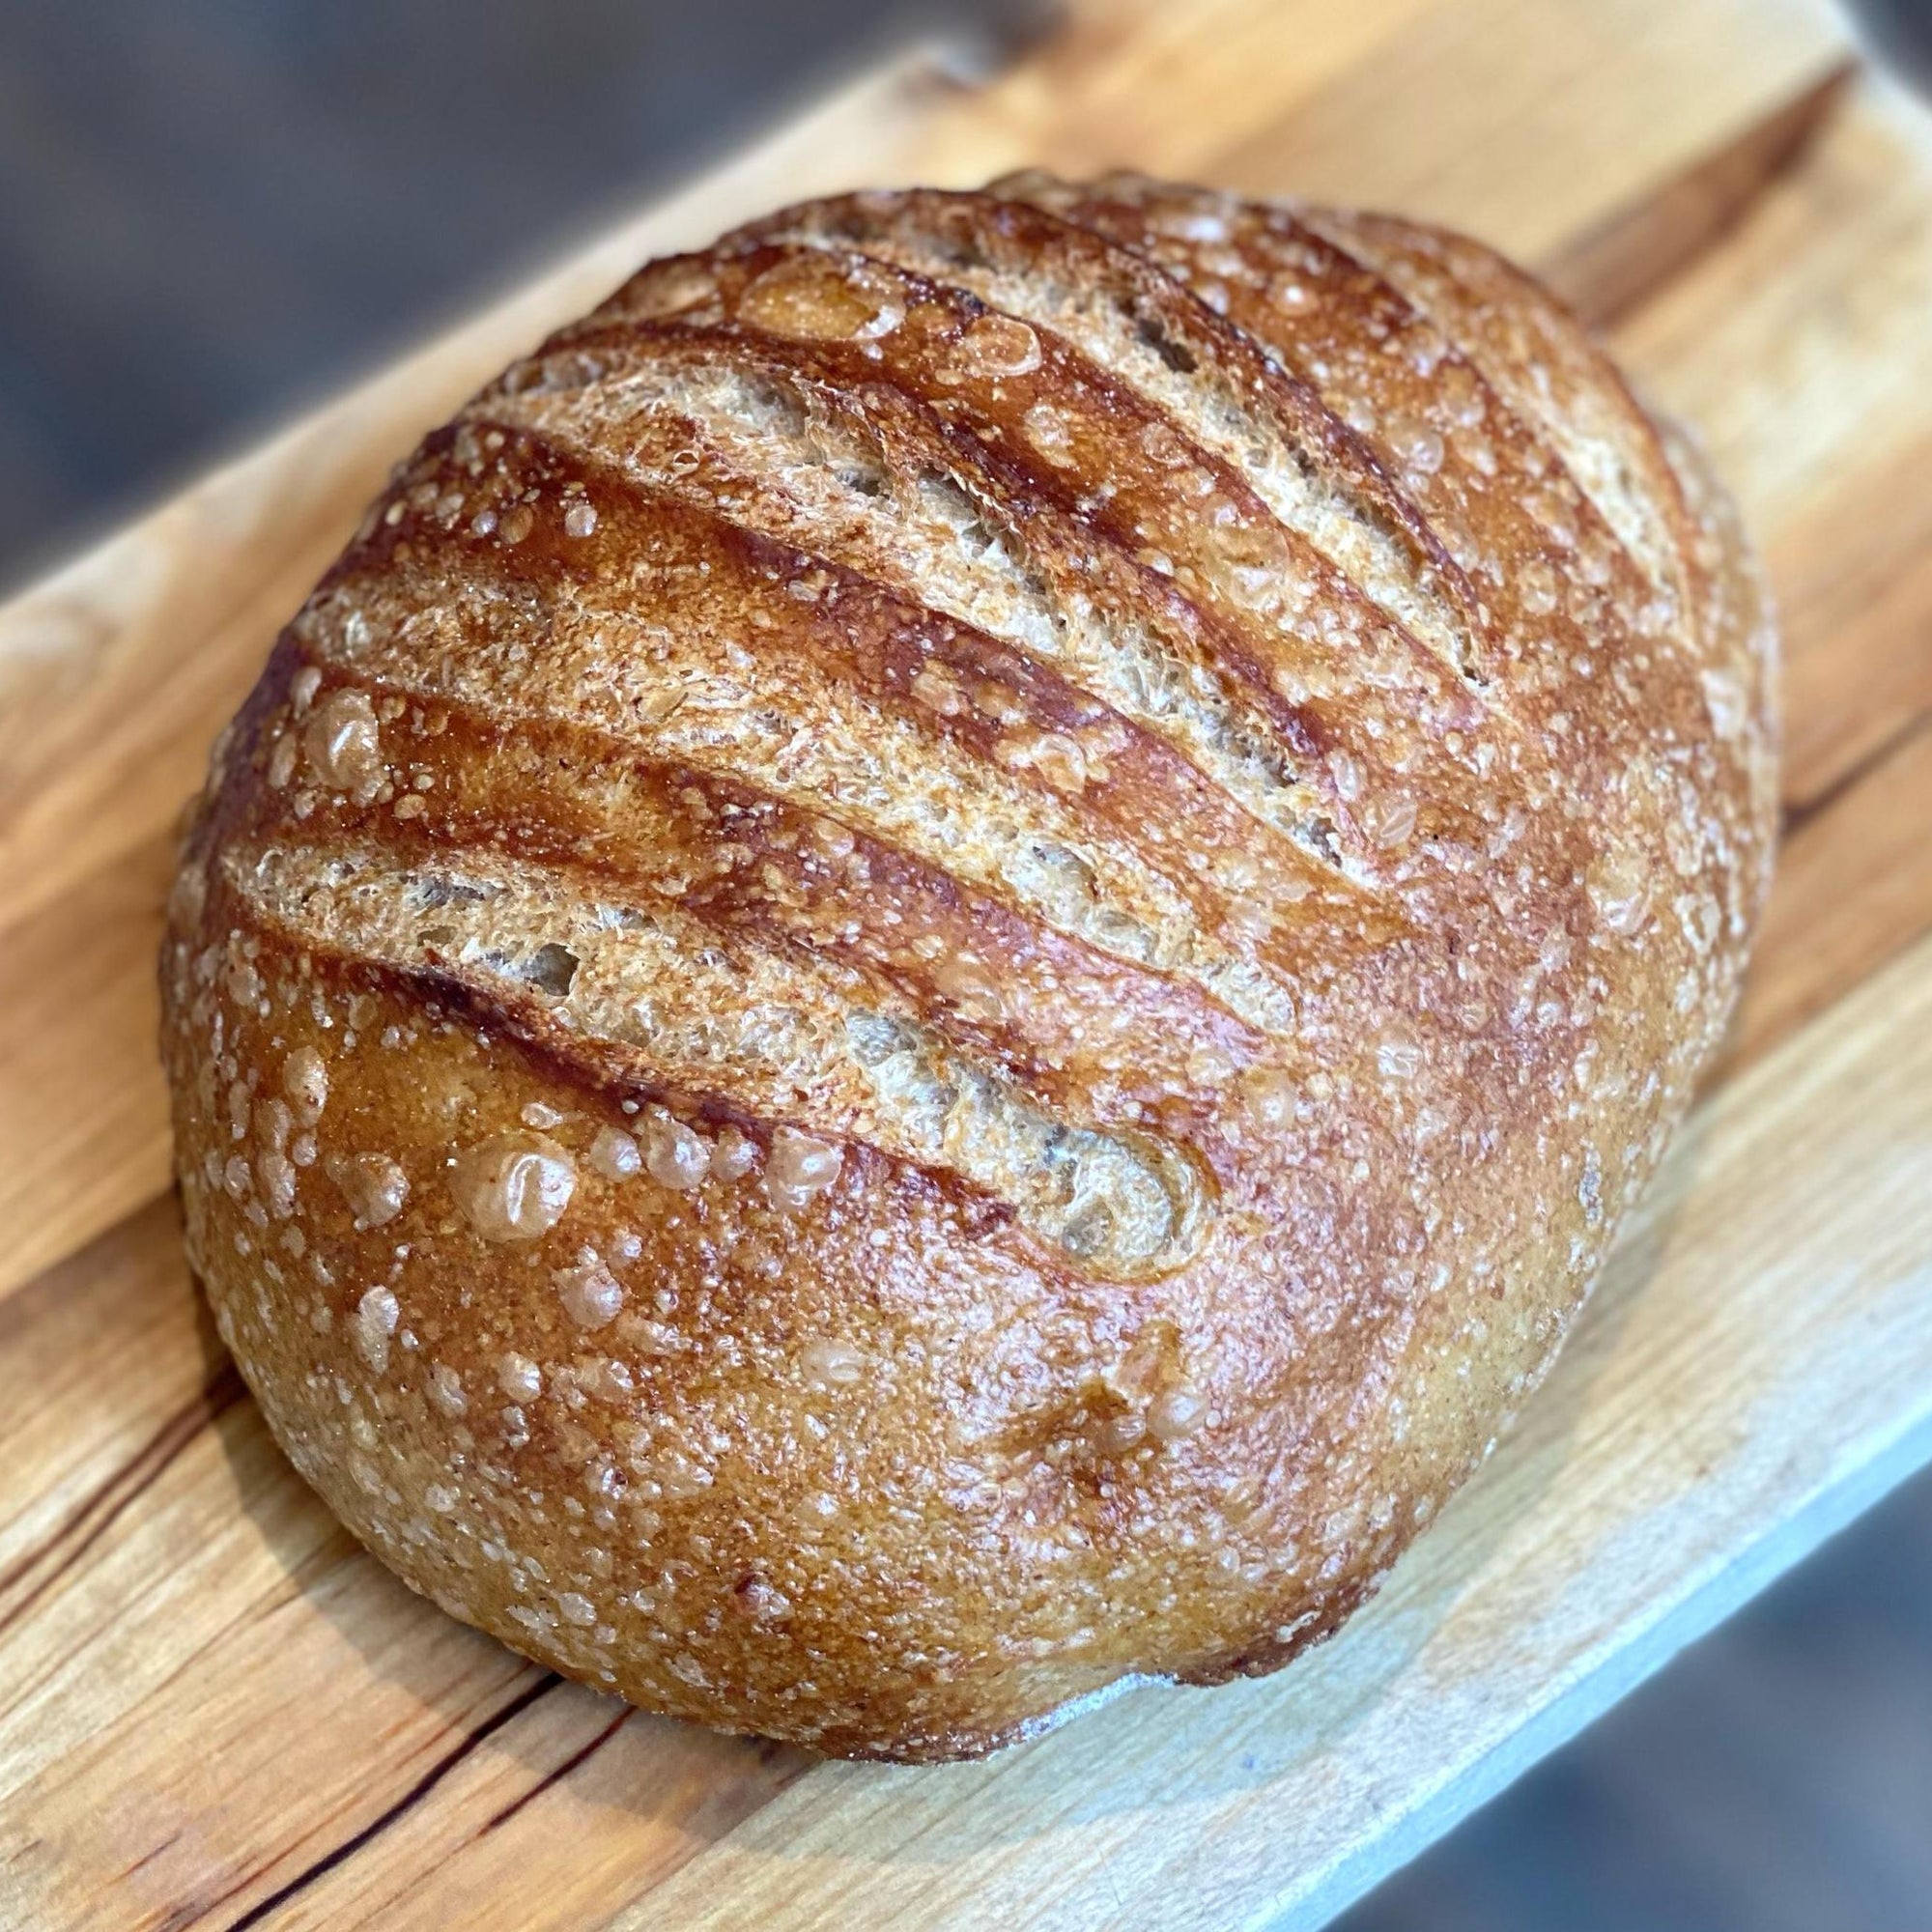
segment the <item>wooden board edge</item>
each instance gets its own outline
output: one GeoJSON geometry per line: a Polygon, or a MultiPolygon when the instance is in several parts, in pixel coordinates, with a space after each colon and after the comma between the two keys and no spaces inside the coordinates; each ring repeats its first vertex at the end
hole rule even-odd
{"type": "Polygon", "coordinates": [[[1256,1921],[1268,1932],[1316,1932],[1409,1862],[1605,1714],[1901,1485],[1932,1463],[1932,1394],[1925,1413],[1903,1426],[1883,1454],[1845,1473],[1714,1577],[1535,1715],[1503,1745],[1446,1783],[1334,1873],[1301,1905],[1256,1921]]]}

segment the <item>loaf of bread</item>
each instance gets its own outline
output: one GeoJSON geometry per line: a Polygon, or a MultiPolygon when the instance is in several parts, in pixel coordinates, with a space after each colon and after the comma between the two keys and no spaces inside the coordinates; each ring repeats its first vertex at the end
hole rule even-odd
{"type": "Polygon", "coordinates": [[[1478,1462],[1544,1370],[1720,1037],[1768,877],[1775,810],[1772,631],[1749,554],[1691,445],[1653,420],[1558,303],[1485,247],[1413,223],[1113,177],[1084,185],[1026,175],[979,192],[872,192],[800,206],[640,273],[426,439],[287,631],[215,755],[172,895],[160,977],[187,1239],[224,1338],[292,1461],[372,1551],[443,1608],[562,1672],[656,1711],[849,1755],[929,1760],[986,1751],[1121,1684],[1267,1672],[1340,1625],[1478,1462]]]}

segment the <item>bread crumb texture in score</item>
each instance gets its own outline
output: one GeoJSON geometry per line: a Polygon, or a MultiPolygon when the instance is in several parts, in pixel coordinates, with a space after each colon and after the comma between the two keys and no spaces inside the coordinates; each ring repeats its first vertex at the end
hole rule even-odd
{"type": "Polygon", "coordinates": [[[804,205],[641,272],[424,441],[292,624],[216,753],[174,889],[160,973],[187,1239],[225,1338],[290,1458],[359,1537],[419,1591],[554,1668],[661,1712],[854,1755],[933,1759],[985,1751],[1120,1681],[1265,1672],[1339,1624],[1481,1457],[1543,1369],[1720,1034],[1767,882],[1774,805],[1773,639],[1749,555],[1690,445],[1651,422],[1570,317],[1477,243],[1386,217],[1254,203],[1124,176],[1078,185],[1028,175],[980,193],[881,192],[804,205]]]}

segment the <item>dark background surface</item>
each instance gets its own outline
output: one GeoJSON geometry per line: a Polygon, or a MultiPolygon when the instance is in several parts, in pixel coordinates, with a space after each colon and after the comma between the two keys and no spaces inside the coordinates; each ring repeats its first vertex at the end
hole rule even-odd
{"type": "MultiPolygon", "coordinates": [[[[626,202],[696,167],[864,57],[938,19],[983,44],[1026,26],[1025,0],[913,7],[885,0],[670,6],[625,0],[455,6],[425,0],[0,0],[0,583],[14,583],[144,498],[485,295],[626,202]]],[[[1932,1479],[1921,1478],[1349,1915],[1348,1932],[1918,1932],[1932,1927],[1932,1479]]],[[[1898,13],[1932,0],[1870,0],[1898,13]]]]}
{"type": "Polygon", "coordinates": [[[203,462],[495,290],[651,187],[690,173],[871,53],[941,22],[971,46],[1023,31],[1030,1],[724,0],[699,6],[596,0],[0,0],[0,583],[16,584],[40,563],[203,462]]]}

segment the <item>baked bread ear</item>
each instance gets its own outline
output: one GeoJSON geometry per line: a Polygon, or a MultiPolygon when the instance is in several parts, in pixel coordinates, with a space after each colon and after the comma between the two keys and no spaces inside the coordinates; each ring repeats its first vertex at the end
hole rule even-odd
{"type": "Polygon", "coordinates": [[[486,390],[411,458],[294,622],[217,752],[172,896],[160,979],[187,1239],[226,1340],[288,1455],[355,1532],[417,1590],[554,1668],[659,1711],[847,1754],[921,1760],[983,1752],[1119,1682],[1266,1672],[1340,1624],[1481,1457],[1542,1372],[1719,1038],[1766,885],[1774,822],[1773,635],[1751,563],[1719,492],[1550,297],[1482,246],[1416,224],[1116,178],[1081,186],[1029,175],[978,193],[895,191],[806,204],[639,275],[486,390]]]}

